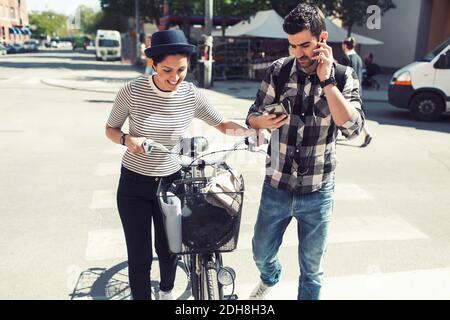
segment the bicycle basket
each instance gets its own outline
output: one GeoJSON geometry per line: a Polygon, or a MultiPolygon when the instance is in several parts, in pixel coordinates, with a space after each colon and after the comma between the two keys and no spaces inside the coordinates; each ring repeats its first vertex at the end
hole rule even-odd
{"type": "Polygon", "coordinates": [[[169,185],[165,184],[160,184],[157,195],[160,203],[179,203],[180,207],[174,227],[173,220],[169,219],[163,213],[163,220],[169,243],[170,250],[174,253],[183,254],[232,251],[236,248],[238,239],[243,199],[243,189],[235,192],[213,192],[208,186],[209,181],[205,178],[195,178],[178,180],[169,185]],[[232,211],[226,206],[217,199],[232,199],[233,207],[232,211]],[[178,246],[180,237],[172,233],[179,229],[176,224],[181,220],[181,244],[178,246]],[[170,246],[170,242],[174,243],[174,238],[178,243],[174,246],[170,246]],[[180,249],[175,252],[171,248],[180,249]],[[176,197],[176,200],[169,198],[176,197]]]}

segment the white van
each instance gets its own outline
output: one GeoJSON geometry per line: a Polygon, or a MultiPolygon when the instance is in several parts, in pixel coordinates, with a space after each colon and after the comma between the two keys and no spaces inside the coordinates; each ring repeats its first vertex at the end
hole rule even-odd
{"type": "Polygon", "coordinates": [[[443,112],[450,112],[450,37],[446,41],[441,44],[419,61],[410,64],[395,72],[390,84],[388,94],[390,104],[400,108],[409,108],[415,119],[427,121],[437,120],[443,112]]]}
{"type": "Polygon", "coordinates": [[[99,60],[121,60],[121,36],[119,32],[114,30],[97,30],[96,43],[95,41],[96,49],[96,58],[99,62],[99,60]]]}

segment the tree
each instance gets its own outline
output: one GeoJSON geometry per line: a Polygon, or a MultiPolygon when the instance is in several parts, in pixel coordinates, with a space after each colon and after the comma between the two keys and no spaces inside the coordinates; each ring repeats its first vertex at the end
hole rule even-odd
{"type": "Polygon", "coordinates": [[[29,21],[30,25],[36,26],[36,33],[41,34],[45,36],[51,36],[56,35],[60,36],[67,35],[67,17],[64,15],[56,13],[51,11],[36,12],[34,11],[29,14],[29,21]]]}
{"type": "Polygon", "coordinates": [[[97,29],[96,30],[96,26],[101,18],[102,18],[102,14],[103,13],[94,11],[93,9],[84,5],[81,5],[77,8],[76,13],[79,18],[81,32],[85,34],[95,33],[97,29]]]}
{"type": "MultiPolygon", "coordinates": [[[[380,9],[380,13],[383,14],[387,11],[396,7],[392,0],[360,0],[356,1],[352,0],[303,0],[302,3],[308,3],[316,5],[324,12],[325,16],[332,16],[341,20],[348,31],[348,36],[350,36],[353,25],[361,25],[365,23],[369,16],[367,12],[367,8],[372,5],[377,5],[380,9]]],[[[282,1],[274,0],[256,0],[260,6],[267,6],[268,1],[271,7],[283,17],[289,13],[298,4],[299,0],[286,0],[282,1]]]]}
{"type": "Polygon", "coordinates": [[[353,25],[363,25],[367,20],[369,16],[367,12],[367,8],[372,5],[379,6],[381,15],[383,15],[387,11],[396,7],[392,0],[361,0],[357,1],[345,0],[334,1],[334,7],[328,6],[333,16],[343,21],[343,25],[347,28],[348,36],[350,36],[353,25]]]}
{"type": "MultiPolygon", "coordinates": [[[[100,4],[103,11],[109,17],[133,17],[135,14],[135,0],[100,0],[100,4]]],[[[140,18],[145,21],[150,22],[154,22],[159,25],[159,19],[162,13],[162,0],[139,0],[139,4],[140,18]]]]}

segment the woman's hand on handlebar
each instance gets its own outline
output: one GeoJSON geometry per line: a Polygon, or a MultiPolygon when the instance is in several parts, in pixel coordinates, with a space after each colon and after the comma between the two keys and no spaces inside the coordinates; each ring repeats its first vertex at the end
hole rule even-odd
{"type": "Polygon", "coordinates": [[[147,139],[143,137],[135,137],[128,135],[127,135],[125,139],[125,144],[127,147],[129,152],[133,154],[144,154],[145,152],[143,147],[142,146],[143,142],[147,139]]]}

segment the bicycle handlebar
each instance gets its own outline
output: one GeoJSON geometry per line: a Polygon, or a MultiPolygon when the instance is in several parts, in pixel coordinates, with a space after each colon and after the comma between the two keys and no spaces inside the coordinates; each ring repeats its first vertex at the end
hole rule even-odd
{"type": "MultiPolygon", "coordinates": [[[[208,154],[201,155],[193,159],[188,162],[181,160],[180,154],[171,152],[168,148],[161,144],[151,139],[146,139],[142,145],[146,154],[150,154],[153,148],[156,148],[163,152],[167,153],[178,163],[183,167],[187,167],[196,166],[200,164],[200,160],[206,165],[212,166],[223,163],[234,151],[242,150],[246,150],[251,152],[255,152],[262,153],[266,155],[265,151],[256,149],[256,141],[251,140],[252,137],[245,137],[234,144],[231,149],[215,151],[214,153],[226,152],[223,156],[213,160],[206,160],[201,158],[208,154]],[[247,149],[237,149],[243,144],[247,145],[247,149]]],[[[264,144],[268,143],[267,139],[264,139],[264,144]]]]}

